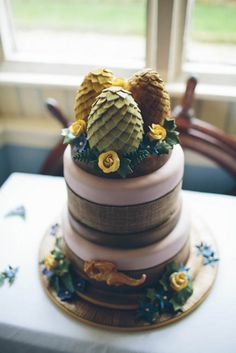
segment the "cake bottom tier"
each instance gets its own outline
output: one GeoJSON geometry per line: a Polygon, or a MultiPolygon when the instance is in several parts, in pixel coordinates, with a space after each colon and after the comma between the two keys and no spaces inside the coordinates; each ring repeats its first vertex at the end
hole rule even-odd
{"type": "MultiPolygon", "coordinates": [[[[214,282],[218,268],[217,263],[218,259],[217,248],[212,234],[208,228],[201,219],[196,216],[192,220],[189,239],[190,245],[189,257],[184,265],[189,277],[193,291],[187,301],[183,301],[181,309],[174,312],[165,311],[150,321],[148,317],[144,316],[143,305],[148,298],[147,306],[151,302],[151,298],[147,297],[149,290],[156,292],[160,281],[154,286],[140,292],[130,293],[123,292],[119,293],[111,292],[97,288],[92,284],[84,283],[80,283],[81,287],[77,290],[76,294],[65,292],[60,288],[56,288],[48,275],[48,271],[45,265],[47,260],[52,257],[52,252],[57,251],[61,248],[63,235],[62,227],[57,223],[50,227],[44,237],[41,244],[39,256],[40,264],[40,276],[44,289],[52,301],[65,312],[82,322],[95,326],[113,330],[128,331],[138,331],[156,328],[163,326],[180,319],[188,314],[196,308],[205,299],[211,288],[214,282]],[[207,266],[205,255],[199,251],[200,247],[206,247],[212,250],[213,257],[207,266]],[[65,294],[67,299],[61,299],[65,294]],[[56,239],[55,236],[55,226],[56,224],[56,239]]],[[[75,273],[75,281],[81,281],[75,273]]],[[[172,292],[170,299],[173,299],[176,293],[172,292]]],[[[175,264],[183,269],[182,264],[175,264]]],[[[66,256],[64,261],[69,260],[66,256]]],[[[74,273],[72,268],[70,274],[74,273]]]]}
{"type": "Polygon", "coordinates": [[[64,211],[62,219],[63,250],[73,265],[77,273],[96,288],[115,293],[143,291],[142,290],[146,287],[154,284],[162,272],[165,266],[170,262],[175,261],[179,263],[185,263],[189,255],[190,243],[190,222],[187,207],[183,205],[178,222],[172,231],[163,239],[155,243],[142,248],[120,249],[102,246],[91,242],[85,239],[81,236],[72,228],[68,218],[68,213],[64,211]],[[115,276],[123,275],[128,276],[131,280],[125,281],[120,283],[112,283],[108,281],[104,273],[108,268],[106,266],[115,267],[115,276]],[[95,265],[90,272],[85,269],[92,263],[95,265]],[[140,280],[145,277],[145,282],[140,280]]]}

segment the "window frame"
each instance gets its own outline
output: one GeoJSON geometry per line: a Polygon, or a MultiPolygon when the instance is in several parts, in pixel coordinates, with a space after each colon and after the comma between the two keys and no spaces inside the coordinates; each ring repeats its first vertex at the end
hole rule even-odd
{"type": "MultiPolygon", "coordinates": [[[[83,75],[95,66],[83,63],[79,64],[73,63],[65,63],[61,61],[56,61],[51,57],[42,57],[38,61],[34,55],[26,55],[23,53],[13,53],[15,46],[13,25],[11,20],[9,0],[0,0],[0,73],[14,73],[18,74],[23,73],[28,73],[38,75],[45,75],[45,80],[47,75],[56,75],[64,81],[63,76],[71,76],[76,75],[78,76],[83,75]]],[[[121,65],[118,67],[111,64],[109,68],[114,70],[118,75],[123,76],[131,75],[141,68],[134,65],[127,68],[127,67],[121,65]]],[[[74,82],[71,78],[70,82],[74,82]]],[[[155,1],[151,0],[154,4],[155,1]]]]}

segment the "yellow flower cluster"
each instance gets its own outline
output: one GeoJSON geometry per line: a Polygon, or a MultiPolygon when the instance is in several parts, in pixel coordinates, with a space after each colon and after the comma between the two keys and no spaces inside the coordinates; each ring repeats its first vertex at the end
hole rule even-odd
{"type": "Polygon", "coordinates": [[[56,268],[58,266],[58,262],[54,257],[52,254],[50,254],[45,258],[44,263],[44,264],[47,269],[47,270],[51,270],[56,268]]]}
{"type": "Polygon", "coordinates": [[[162,126],[158,124],[152,124],[151,128],[149,125],[150,132],[149,130],[148,135],[151,140],[159,140],[161,141],[165,139],[166,137],[166,129],[162,126]]]}
{"type": "Polygon", "coordinates": [[[118,154],[115,152],[110,150],[110,151],[105,152],[100,154],[99,156],[98,163],[99,168],[105,173],[110,173],[114,172],[118,170],[120,166],[120,160],[118,154]]]}
{"type": "Polygon", "coordinates": [[[171,288],[178,292],[185,288],[188,284],[188,280],[186,272],[175,272],[171,274],[170,279],[170,284],[171,288]]]}
{"type": "Polygon", "coordinates": [[[69,127],[70,131],[73,135],[78,136],[82,133],[86,131],[86,122],[84,120],[80,119],[76,121],[69,127]]]}

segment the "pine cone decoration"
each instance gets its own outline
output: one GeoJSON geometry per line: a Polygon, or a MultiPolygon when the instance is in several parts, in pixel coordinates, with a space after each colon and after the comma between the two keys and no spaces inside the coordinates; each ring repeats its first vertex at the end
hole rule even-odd
{"type": "Polygon", "coordinates": [[[143,137],[143,121],[139,109],[130,92],[125,90],[120,87],[113,86],[104,90],[96,99],[92,107],[90,114],[88,118],[87,137],[91,148],[96,148],[100,152],[111,150],[124,153],[129,153],[137,149],[143,137]]]}
{"type": "Polygon", "coordinates": [[[164,121],[164,119],[171,116],[170,103],[170,98],[168,92],[166,91],[164,83],[157,72],[151,69],[146,69],[133,75],[128,81],[128,90],[131,92],[141,111],[144,122],[144,127],[145,131],[148,131],[148,126],[151,126],[152,123],[157,124],[162,124],[164,121]]]}
{"type": "Polygon", "coordinates": [[[99,69],[90,72],[87,74],[78,90],[77,89],[75,100],[75,120],[82,119],[86,121],[90,112],[93,103],[95,99],[102,91],[104,89],[111,86],[113,81],[113,74],[111,70],[105,69],[99,69]]]}

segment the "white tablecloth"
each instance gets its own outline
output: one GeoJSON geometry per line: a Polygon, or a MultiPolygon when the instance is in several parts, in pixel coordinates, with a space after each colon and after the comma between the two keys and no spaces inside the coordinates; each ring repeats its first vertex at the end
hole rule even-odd
{"type": "Polygon", "coordinates": [[[15,173],[11,175],[0,191],[0,271],[4,270],[7,265],[21,266],[15,283],[11,287],[7,284],[0,288],[0,353],[14,352],[18,353],[25,352],[65,352],[98,353],[129,352],[168,353],[175,352],[187,353],[198,352],[230,353],[236,351],[236,280],[235,276],[236,262],[236,198],[227,196],[189,192],[184,192],[184,199],[191,207],[192,215],[197,214],[201,216],[212,230],[217,240],[220,252],[220,265],[216,282],[208,298],[195,311],[185,318],[169,326],[156,330],[138,333],[116,333],[90,327],[75,320],[65,314],[49,300],[40,283],[38,272],[38,252],[41,240],[47,227],[55,221],[66,201],[66,194],[64,180],[60,178],[15,173]],[[18,205],[24,205],[27,213],[25,221],[17,217],[6,218],[3,216],[18,205]]]}

